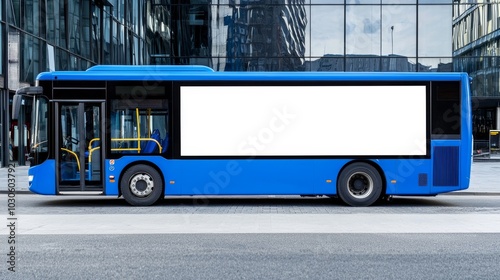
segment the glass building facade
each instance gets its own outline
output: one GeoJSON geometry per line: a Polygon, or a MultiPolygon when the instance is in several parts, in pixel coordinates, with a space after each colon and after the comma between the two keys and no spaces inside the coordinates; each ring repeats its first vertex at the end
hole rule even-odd
{"type": "MultiPolygon", "coordinates": [[[[485,141],[487,137],[486,130],[499,128],[500,109],[499,76],[500,51],[499,6],[495,1],[446,0],[184,0],[4,0],[1,5],[0,32],[0,85],[3,107],[11,99],[14,91],[21,86],[33,85],[38,72],[57,70],[84,70],[96,64],[192,64],[205,65],[220,71],[403,71],[407,72],[438,71],[467,71],[473,78],[475,140],[485,141]]],[[[20,144],[14,140],[17,123],[2,119],[2,144],[8,140],[13,148],[13,159],[19,154],[15,150],[20,144]]],[[[5,159],[5,147],[1,158],[5,159]]],[[[29,120],[25,125],[29,131],[29,120]]]]}
{"type": "Polygon", "coordinates": [[[453,42],[454,70],[468,72],[472,78],[473,102],[473,126],[476,143],[476,148],[483,148],[488,145],[489,131],[493,129],[500,129],[500,31],[500,1],[481,0],[477,1],[455,0],[453,14],[453,42]]]}

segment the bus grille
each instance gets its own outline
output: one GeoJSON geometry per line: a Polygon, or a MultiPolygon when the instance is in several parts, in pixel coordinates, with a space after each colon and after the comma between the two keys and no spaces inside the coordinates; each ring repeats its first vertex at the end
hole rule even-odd
{"type": "Polygon", "coordinates": [[[433,186],[458,186],[459,179],[459,147],[455,146],[439,146],[434,148],[433,159],[433,186]]]}

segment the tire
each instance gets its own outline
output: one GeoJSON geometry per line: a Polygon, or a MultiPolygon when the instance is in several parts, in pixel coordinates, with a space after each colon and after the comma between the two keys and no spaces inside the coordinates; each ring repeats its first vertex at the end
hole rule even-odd
{"type": "Polygon", "coordinates": [[[120,181],[120,189],[123,196],[127,203],[134,206],[149,206],[154,204],[164,197],[163,182],[162,177],[156,169],[148,165],[140,164],[138,165],[132,166],[126,170],[120,181]]]}
{"type": "Polygon", "coordinates": [[[351,206],[370,206],[380,198],[383,187],[381,176],[376,168],[369,164],[361,162],[357,162],[349,165],[340,173],[337,183],[337,193],[343,202],[351,206]]]}

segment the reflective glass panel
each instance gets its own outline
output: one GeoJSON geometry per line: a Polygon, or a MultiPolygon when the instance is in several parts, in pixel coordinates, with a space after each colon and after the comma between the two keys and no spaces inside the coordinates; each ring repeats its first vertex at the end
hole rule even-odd
{"type": "Polygon", "coordinates": [[[234,16],[235,11],[227,5],[212,5],[211,10],[212,15],[210,24],[211,26],[211,36],[210,38],[211,46],[212,66],[215,71],[223,71],[226,67],[226,62],[232,65],[235,63],[235,42],[229,39],[235,37],[236,27],[234,16]]]}
{"type": "Polygon", "coordinates": [[[380,55],[381,49],[380,35],[381,29],[381,10],[379,5],[347,5],[346,24],[346,54],[349,55],[353,54],[368,55],[380,55]]]}
{"type": "MultiPolygon", "coordinates": [[[[8,13],[8,17],[9,23],[17,27],[21,27],[20,13],[22,5],[21,4],[21,0],[11,0],[6,2],[7,8],[10,12],[8,13]]],[[[2,2],[6,1],[7,0],[3,0],[2,2]]]]}
{"type": "MultiPolygon", "coordinates": [[[[419,0],[419,4],[453,4],[451,3],[455,0],[419,0]]],[[[476,2],[474,3],[481,2],[485,2],[483,1],[471,1],[469,0],[469,2],[476,2]]]]}
{"type": "Polygon", "coordinates": [[[381,71],[382,63],[382,57],[375,55],[367,56],[369,55],[350,55],[352,56],[347,55],[346,58],[345,72],[377,72],[381,71]]]}
{"type": "Polygon", "coordinates": [[[305,4],[299,3],[292,3],[285,5],[263,5],[260,1],[258,5],[232,5],[217,7],[210,10],[218,16],[210,25],[219,27],[217,33],[203,25],[209,18],[204,6],[194,5],[190,8],[182,7],[180,13],[188,12],[189,20],[180,21],[178,27],[171,27],[175,35],[178,29],[183,31],[182,36],[172,36],[173,55],[185,59],[176,59],[176,63],[202,64],[210,66],[211,61],[215,63],[215,69],[223,69],[227,71],[302,71],[306,52],[306,31],[308,23],[305,4]],[[226,58],[225,63],[222,59],[214,61],[207,55],[215,52],[219,55],[224,54],[226,58]]]}
{"type": "Polygon", "coordinates": [[[329,54],[338,55],[344,55],[344,7],[337,5],[328,6],[316,5],[317,6],[311,6],[310,27],[307,29],[310,30],[310,45],[306,43],[306,53],[309,53],[313,56],[321,56],[329,54]]]}
{"type": "Polygon", "coordinates": [[[381,0],[346,0],[346,4],[380,4],[381,2],[381,0]]]}
{"type": "MultiPolygon", "coordinates": [[[[15,41],[19,40],[20,60],[19,69],[20,73],[19,77],[19,81],[28,83],[32,83],[35,79],[36,75],[40,72],[46,70],[47,63],[46,61],[47,55],[47,51],[46,44],[34,37],[21,33],[20,37],[16,38],[15,41]]],[[[8,40],[13,40],[13,37],[8,40]]]]}
{"type": "Polygon", "coordinates": [[[39,23],[40,15],[39,10],[40,2],[37,0],[28,0],[24,1],[21,1],[21,10],[24,14],[24,19],[21,23],[21,27],[26,31],[35,35],[40,35],[40,21],[39,23]]]}
{"type": "Polygon", "coordinates": [[[340,4],[344,4],[344,0],[310,0],[306,2],[307,5],[309,2],[310,1],[310,4],[340,4]]]}
{"type": "Polygon", "coordinates": [[[418,0],[382,0],[382,4],[416,4],[416,1],[418,0]]]}
{"type": "Polygon", "coordinates": [[[429,57],[425,58],[419,57],[418,62],[418,71],[421,72],[448,72],[453,71],[452,57],[429,57]]]}
{"type": "Polygon", "coordinates": [[[416,56],[416,6],[410,5],[384,5],[382,8],[382,55],[387,55],[392,54],[402,56],[416,56]]]}
{"type": "Polygon", "coordinates": [[[310,61],[306,61],[305,68],[306,71],[330,71],[328,72],[344,71],[345,57],[342,55],[326,55],[321,57],[310,57],[310,61]]]}
{"type": "Polygon", "coordinates": [[[452,55],[452,5],[419,5],[418,32],[418,56],[420,57],[424,56],[431,57],[446,57],[452,55]]]}
{"type": "Polygon", "coordinates": [[[112,16],[111,16],[109,7],[104,7],[103,31],[102,37],[103,35],[104,44],[102,45],[103,51],[102,64],[112,64],[111,59],[111,30],[112,16]]]}
{"type": "Polygon", "coordinates": [[[415,61],[417,61],[416,57],[411,57],[395,55],[392,55],[388,56],[384,56],[382,57],[381,66],[381,71],[386,72],[415,72],[416,70],[416,66],[415,61]]]}

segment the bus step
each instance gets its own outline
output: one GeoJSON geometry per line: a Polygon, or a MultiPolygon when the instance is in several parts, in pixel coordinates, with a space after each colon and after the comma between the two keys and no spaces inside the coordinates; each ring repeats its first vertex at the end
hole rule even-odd
{"type": "Polygon", "coordinates": [[[102,195],[103,193],[103,191],[60,191],[59,194],[64,195],[102,195]]]}

